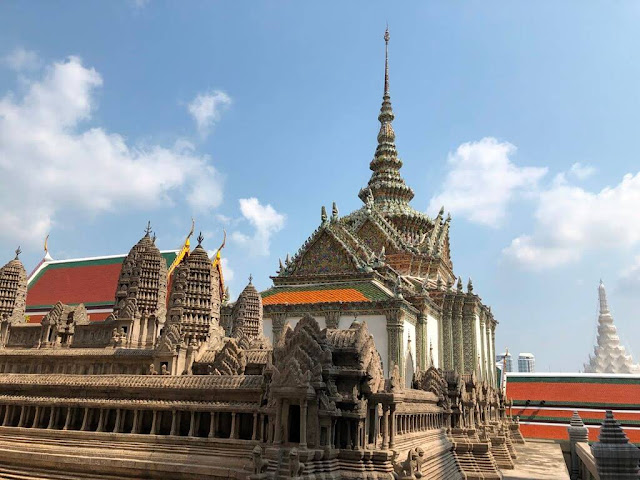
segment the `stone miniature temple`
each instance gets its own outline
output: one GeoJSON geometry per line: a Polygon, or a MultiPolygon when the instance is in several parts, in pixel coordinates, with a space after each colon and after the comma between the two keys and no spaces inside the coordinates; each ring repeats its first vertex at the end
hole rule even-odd
{"type": "Polygon", "coordinates": [[[189,233],[182,248],[168,258],[156,248],[150,225],[122,262],[113,286],[113,308],[105,318],[93,319],[84,301],[53,302],[36,322],[25,320],[26,273],[18,257],[0,270],[0,471],[16,478],[169,479],[245,479],[249,480],[322,479],[501,479],[501,469],[513,468],[517,444],[523,442],[518,425],[508,415],[509,402],[496,386],[494,337],[497,324],[489,308],[482,303],[469,279],[465,292],[462,280],[454,276],[449,247],[450,216],[431,218],[409,206],[414,193],[403,181],[394,141],[387,55],[380,131],[369,184],[359,193],[364,207],[342,218],[334,204],[330,215],[322,208],[321,224],[295,256],[288,257],[273,280],[273,288],[260,294],[250,281],[235,303],[228,303],[221,267],[221,248],[209,259],[200,234],[197,246],[191,250],[189,233]]]}
{"type": "Polygon", "coordinates": [[[627,354],[625,348],[620,343],[620,339],[613,321],[613,317],[609,309],[604,283],[601,281],[598,288],[599,302],[598,332],[597,337],[597,344],[594,348],[594,354],[589,356],[589,361],[584,366],[585,373],[640,373],[640,365],[634,364],[631,355],[627,354]]]}

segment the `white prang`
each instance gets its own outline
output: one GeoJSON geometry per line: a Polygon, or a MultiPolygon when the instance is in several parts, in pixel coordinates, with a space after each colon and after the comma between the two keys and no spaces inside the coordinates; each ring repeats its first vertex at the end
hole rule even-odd
{"type": "Polygon", "coordinates": [[[601,281],[598,288],[599,298],[599,306],[598,329],[597,344],[594,348],[594,354],[589,356],[589,362],[584,365],[585,373],[640,373],[640,365],[634,365],[631,355],[627,354],[624,346],[620,345],[620,339],[617,334],[617,330],[613,323],[613,319],[608,306],[605,288],[603,282],[601,281]]]}

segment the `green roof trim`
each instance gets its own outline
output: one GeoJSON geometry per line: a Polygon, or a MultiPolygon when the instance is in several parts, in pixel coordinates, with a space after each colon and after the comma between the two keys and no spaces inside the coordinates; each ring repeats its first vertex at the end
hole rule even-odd
{"type": "MultiPolygon", "coordinates": [[[[113,301],[106,301],[102,302],[81,302],[87,307],[112,307],[116,303],[113,301]]],[[[31,312],[35,310],[49,309],[54,305],[45,304],[41,305],[29,305],[25,308],[27,312],[31,312]]],[[[74,306],[80,305],[80,303],[69,303],[65,305],[74,306]]]]}
{"type": "Polygon", "coordinates": [[[352,282],[348,283],[334,283],[314,285],[314,284],[309,285],[291,286],[273,287],[260,293],[263,299],[279,293],[312,291],[331,290],[346,290],[351,289],[359,291],[364,296],[371,301],[383,301],[392,297],[385,292],[378,286],[370,282],[352,282]]]}
{"type": "Polygon", "coordinates": [[[507,385],[510,383],[582,383],[605,384],[633,384],[640,385],[640,376],[630,377],[598,377],[585,375],[585,376],[566,377],[562,376],[555,377],[551,376],[541,376],[537,377],[531,376],[516,376],[512,377],[507,374],[507,385]]]}

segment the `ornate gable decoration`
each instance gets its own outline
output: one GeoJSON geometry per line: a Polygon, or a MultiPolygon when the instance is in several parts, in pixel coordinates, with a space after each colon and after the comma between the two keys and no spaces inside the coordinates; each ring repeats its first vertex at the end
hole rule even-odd
{"type": "Polygon", "coordinates": [[[278,272],[279,276],[338,273],[355,273],[366,269],[375,257],[372,251],[351,234],[337,219],[323,222],[302,246],[293,258],[288,257],[278,272]]]}
{"type": "Polygon", "coordinates": [[[214,361],[209,367],[209,373],[215,375],[243,375],[247,362],[247,360],[242,348],[240,347],[235,339],[229,339],[225,344],[221,351],[217,354],[214,361]]]}
{"type": "Polygon", "coordinates": [[[319,328],[317,321],[307,313],[297,324],[294,330],[287,330],[283,340],[274,353],[275,360],[272,388],[289,389],[309,389],[315,386],[319,387],[324,385],[322,373],[324,364],[328,367],[332,364],[332,355],[329,347],[319,328]]]}

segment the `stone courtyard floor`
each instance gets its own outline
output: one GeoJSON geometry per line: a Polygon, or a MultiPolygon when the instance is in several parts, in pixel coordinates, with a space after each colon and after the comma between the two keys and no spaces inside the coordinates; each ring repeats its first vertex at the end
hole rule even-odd
{"type": "Polygon", "coordinates": [[[555,443],[549,442],[527,440],[526,445],[516,445],[517,454],[518,456],[515,462],[515,469],[511,470],[502,470],[504,480],[569,480],[569,476],[560,445],[555,443]]]}

